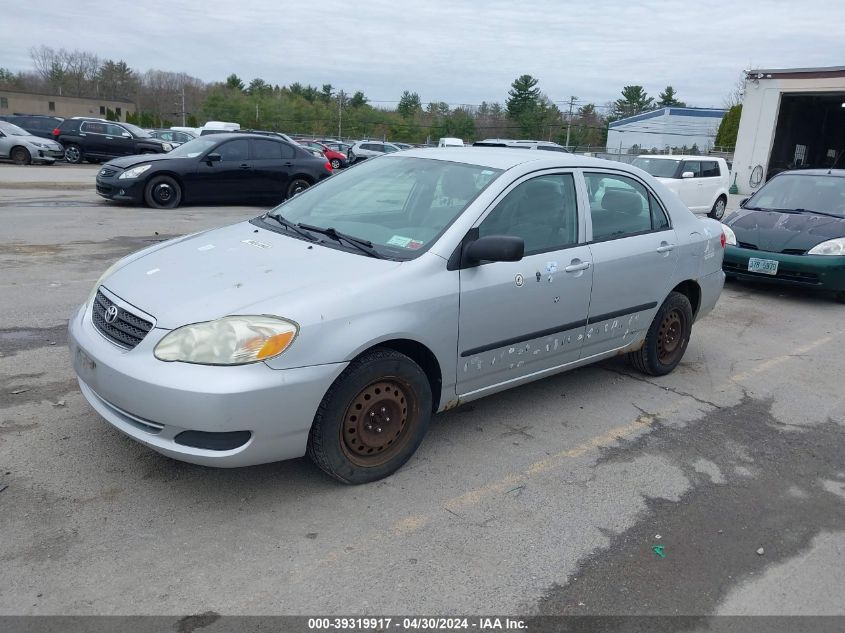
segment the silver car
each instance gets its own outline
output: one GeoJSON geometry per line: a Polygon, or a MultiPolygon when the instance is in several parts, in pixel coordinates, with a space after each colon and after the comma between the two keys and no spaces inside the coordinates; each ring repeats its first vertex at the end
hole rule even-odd
{"type": "Polygon", "coordinates": [[[64,149],[60,143],[33,135],[14,124],[4,121],[0,121],[0,159],[9,159],[20,165],[27,165],[33,163],[40,163],[51,164],[64,157],[64,149]]]}
{"type": "Polygon", "coordinates": [[[120,260],[105,273],[69,324],[71,355],[83,394],[97,412],[126,435],[167,456],[199,464],[234,467],[299,457],[306,453],[328,474],[346,483],[372,482],[397,470],[419,447],[433,414],[499,391],[626,352],[638,370],[658,376],[673,371],[685,353],[694,321],[711,312],[725,282],[721,267],[725,237],[719,222],[697,217],[647,173],[627,165],[559,153],[496,148],[414,149],[372,160],[326,180],[255,219],[158,244],[120,260]]]}

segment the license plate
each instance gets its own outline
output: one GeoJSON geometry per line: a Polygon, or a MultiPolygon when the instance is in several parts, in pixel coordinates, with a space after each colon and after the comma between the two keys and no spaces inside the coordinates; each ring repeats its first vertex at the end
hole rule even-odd
{"type": "Polygon", "coordinates": [[[777,275],[778,261],[774,260],[754,258],[750,258],[748,262],[748,266],[747,270],[750,272],[760,273],[770,275],[777,275]]]}

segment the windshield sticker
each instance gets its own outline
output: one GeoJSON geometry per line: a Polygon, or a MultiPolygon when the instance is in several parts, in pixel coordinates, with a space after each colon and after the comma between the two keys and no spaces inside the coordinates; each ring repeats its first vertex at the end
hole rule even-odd
{"type": "Polygon", "coordinates": [[[271,248],[271,245],[255,240],[251,239],[242,240],[242,243],[248,244],[259,248],[266,249],[271,248]]]}
{"type": "Polygon", "coordinates": [[[421,241],[415,240],[411,240],[409,244],[408,243],[408,248],[412,250],[416,250],[422,247],[425,244],[421,241]]]}
{"type": "Polygon", "coordinates": [[[387,241],[387,245],[397,246],[407,248],[412,241],[412,239],[408,237],[398,236],[400,235],[394,235],[387,241]]]}

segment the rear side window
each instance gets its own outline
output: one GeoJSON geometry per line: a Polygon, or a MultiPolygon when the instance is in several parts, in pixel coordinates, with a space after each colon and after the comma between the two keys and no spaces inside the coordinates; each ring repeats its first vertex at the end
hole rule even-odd
{"type": "Polygon", "coordinates": [[[586,181],[593,228],[593,241],[603,241],[652,231],[652,206],[649,199],[650,194],[642,184],[628,177],[606,173],[586,173],[584,176],[586,181]]]}
{"type": "Polygon", "coordinates": [[[256,139],[251,139],[250,142],[252,149],[252,158],[258,160],[277,160],[281,158],[281,144],[270,140],[256,139]]]}
{"type": "Polygon", "coordinates": [[[720,172],[718,162],[714,161],[702,161],[701,166],[701,177],[707,178],[708,177],[720,177],[720,172]]]}
{"type": "Polygon", "coordinates": [[[98,134],[106,134],[107,130],[106,124],[99,122],[84,121],[80,127],[80,131],[85,133],[98,134]]]}
{"type": "Polygon", "coordinates": [[[652,229],[656,231],[665,230],[671,227],[665,212],[660,204],[653,194],[649,193],[649,202],[651,211],[652,229]]]}

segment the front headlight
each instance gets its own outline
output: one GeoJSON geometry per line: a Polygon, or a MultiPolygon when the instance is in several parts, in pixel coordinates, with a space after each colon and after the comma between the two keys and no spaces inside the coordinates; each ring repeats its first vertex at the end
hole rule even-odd
{"type": "Polygon", "coordinates": [[[165,152],[168,152],[172,150],[173,149],[173,145],[169,143],[164,143],[162,146],[165,152]]]}
{"type": "Polygon", "coordinates": [[[823,242],[815,246],[807,252],[810,255],[817,255],[840,256],[845,255],[845,238],[841,237],[823,242]]]}
{"type": "Polygon", "coordinates": [[[38,142],[30,142],[30,144],[36,147],[44,149],[50,148],[47,144],[38,142]]]}
{"type": "Polygon", "coordinates": [[[155,347],[154,354],[157,359],[170,362],[177,361],[189,363],[213,365],[240,365],[270,359],[284,352],[292,343],[298,332],[298,327],[295,323],[278,317],[264,316],[228,316],[217,320],[187,325],[170,332],[155,347]]]}
{"type": "Polygon", "coordinates": [[[153,166],[150,164],[146,164],[131,168],[123,172],[119,177],[119,179],[128,179],[137,178],[151,168],[153,166]]]}
{"type": "Polygon", "coordinates": [[[725,241],[726,245],[737,245],[736,236],[734,232],[730,227],[725,224],[722,224],[722,229],[725,236],[725,241]]]}

